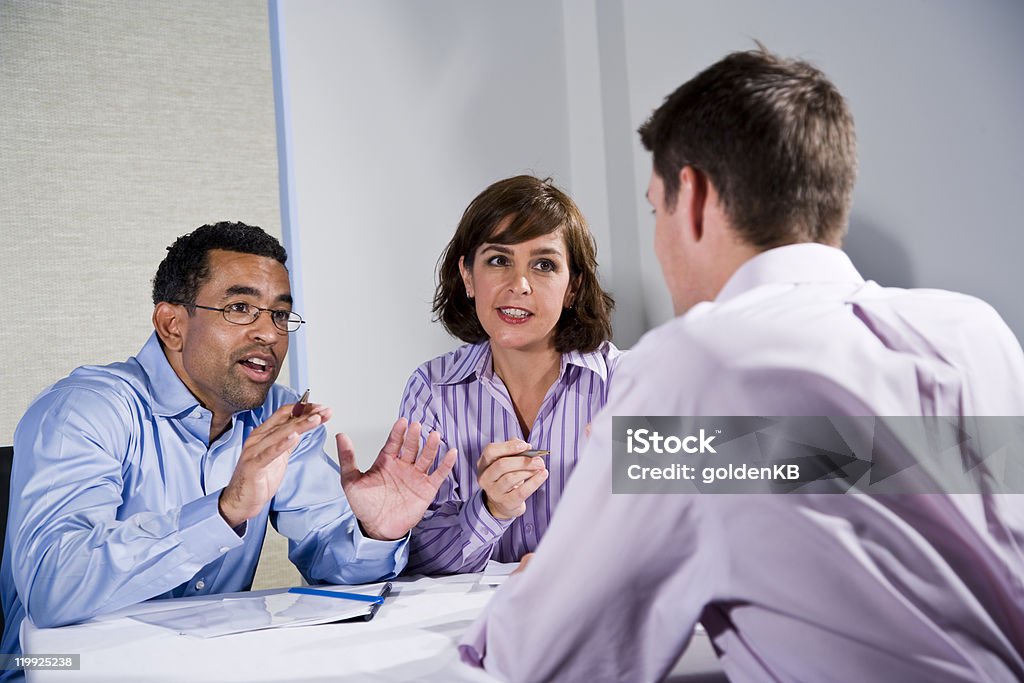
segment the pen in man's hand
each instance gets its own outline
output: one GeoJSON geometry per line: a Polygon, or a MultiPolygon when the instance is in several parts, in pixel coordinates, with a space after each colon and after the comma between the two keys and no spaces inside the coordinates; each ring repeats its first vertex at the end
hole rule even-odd
{"type": "Polygon", "coordinates": [[[293,407],[291,413],[292,417],[301,417],[308,405],[310,391],[308,388],[298,402],[293,407]]]}

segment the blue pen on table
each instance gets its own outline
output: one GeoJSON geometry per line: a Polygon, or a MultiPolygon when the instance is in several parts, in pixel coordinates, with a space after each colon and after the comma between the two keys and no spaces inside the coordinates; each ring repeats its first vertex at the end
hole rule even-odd
{"type": "Polygon", "coordinates": [[[360,617],[365,621],[369,621],[373,619],[386,598],[392,590],[393,586],[391,582],[387,582],[381,588],[380,592],[377,596],[320,589],[308,587],[296,587],[290,588],[288,592],[292,593],[353,600],[372,603],[367,614],[360,617]]]}
{"type": "Polygon", "coordinates": [[[369,595],[338,591],[334,591],[307,587],[293,587],[288,590],[289,593],[301,594],[352,600],[378,604],[382,602],[386,596],[385,589],[390,593],[390,584],[386,584],[380,595],[369,595]]]}
{"type": "Polygon", "coordinates": [[[388,595],[389,595],[393,588],[392,583],[388,582],[382,586],[379,595],[368,595],[338,591],[334,591],[307,587],[293,587],[288,590],[289,593],[353,600],[363,602],[372,603],[370,610],[366,615],[361,618],[366,621],[372,620],[388,595]]]}

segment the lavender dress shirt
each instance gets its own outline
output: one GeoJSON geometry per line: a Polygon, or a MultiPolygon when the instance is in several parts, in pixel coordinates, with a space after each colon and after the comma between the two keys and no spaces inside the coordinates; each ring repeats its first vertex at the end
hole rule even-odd
{"type": "Polygon", "coordinates": [[[420,365],[410,377],[401,402],[400,415],[424,425],[424,439],[429,430],[441,433],[443,449],[458,448],[458,460],[420,524],[413,531],[407,573],[422,574],[470,572],[481,570],[490,558],[509,563],[534,550],[545,531],[582,450],[585,429],[606,401],[610,378],[620,353],[609,341],[590,353],[570,352],[562,355],[559,375],[543,400],[528,439],[524,437],[506,387],[493,370],[490,344],[486,342],[464,346],[420,365]],[[550,450],[548,479],[526,502],[526,513],[512,520],[498,520],[489,513],[477,481],[476,464],[486,445],[515,438],[527,440],[534,449],[550,450]]]}
{"type": "Polygon", "coordinates": [[[1024,495],[612,495],[610,454],[612,415],[1024,415],[1024,358],[1018,341],[990,306],[972,297],[943,291],[888,289],[863,280],[841,250],[805,243],[766,251],[741,266],[716,298],[648,333],[621,362],[607,408],[595,419],[593,434],[553,523],[528,569],[505,584],[462,641],[463,659],[509,681],[655,681],[665,676],[683,650],[698,619],[708,628],[730,681],[1024,681],[1024,495]]]}

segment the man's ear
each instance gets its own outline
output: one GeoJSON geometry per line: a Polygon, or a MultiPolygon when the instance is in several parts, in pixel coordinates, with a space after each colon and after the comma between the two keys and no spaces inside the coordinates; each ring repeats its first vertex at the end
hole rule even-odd
{"type": "Polygon", "coordinates": [[[165,349],[172,351],[182,351],[184,340],[184,326],[182,317],[188,315],[185,307],[164,302],[160,302],[155,307],[152,318],[153,326],[165,349]]]}
{"type": "Polygon", "coordinates": [[[686,165],[679,172],[679,192],[677,209],[685,209],[689,220],[688,229],[694,241],[699,242],[704,236],[704,216],[708,194],[707,178],[705,174],[691,166],[686,165]]]}
{"type": "Polygon", "coordinates": [[[471,273],[465,265],[465,261],[463,256],[460,256],[459,261],[459,268],[467,295],[470,299],[474,297],[472,278],[471,273]]]}

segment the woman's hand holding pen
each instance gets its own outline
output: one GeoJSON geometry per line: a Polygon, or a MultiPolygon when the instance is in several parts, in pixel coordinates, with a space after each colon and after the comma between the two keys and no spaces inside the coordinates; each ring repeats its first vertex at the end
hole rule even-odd
{"type": "Polygon", "coordinates": [[[548,479],[548,472],[541,457],[526,454],[529,444],[519,439],[513,439],[503,442],[494,442],[485,447],[477,464],[478,481],[484,493],[486,505],[491,515],[498,519],[511,519],[522,515],[526,510],[525,501],[548,479]]]}
{"type": "Polygon", "coordinates": [[[296,407],[302,403],[282,406],[267,420],[250,434],[243,445],[243,449],[230,481],[221,494],[219,500],[219,509],[222,516],[232,528],[236,528],[249,519],[255,516],[277,492],[286,470],[289,456],[299,442],[301,434],[312,430],[331,419],[331,408],[317,404],[307,404],[300,412],[296,407]]]}

